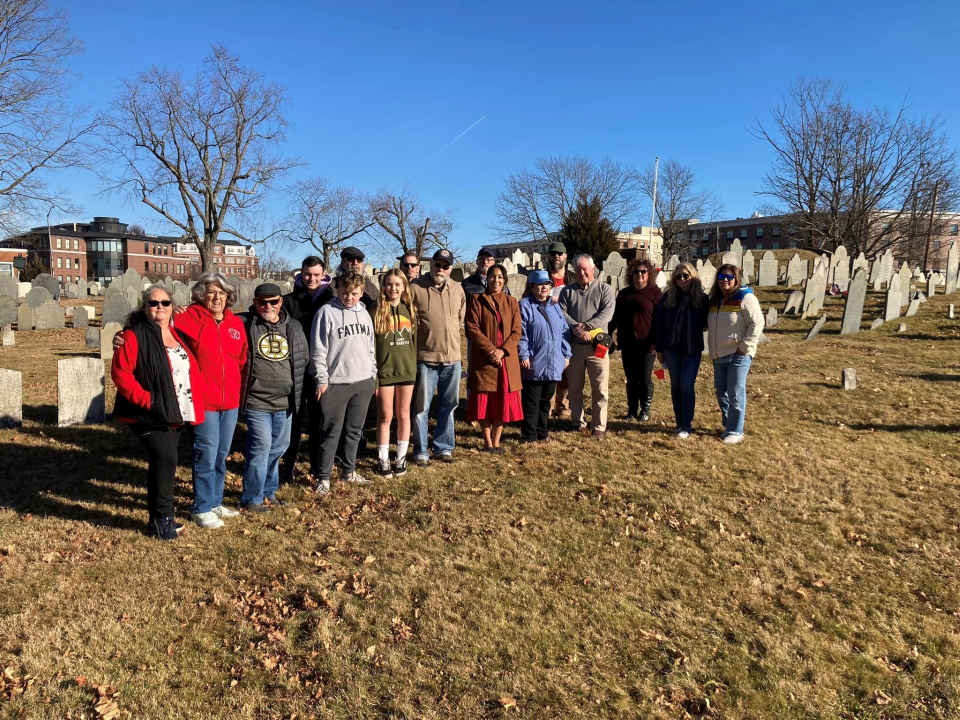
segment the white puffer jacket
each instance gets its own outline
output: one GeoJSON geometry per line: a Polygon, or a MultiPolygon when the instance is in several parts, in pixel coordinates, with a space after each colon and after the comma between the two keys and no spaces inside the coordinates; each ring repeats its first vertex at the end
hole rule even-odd
{"type": "Polygon", "coordinates": [[[740,351],[751,356],[755,356],[758,342],[764,326],[764,319],[760,303],[750,288],[740,288],[732,298],[724,302],[718,307],[716,303],[711,304],[708,317],[708,349],[711,360],[727,356],[740,351]]]}

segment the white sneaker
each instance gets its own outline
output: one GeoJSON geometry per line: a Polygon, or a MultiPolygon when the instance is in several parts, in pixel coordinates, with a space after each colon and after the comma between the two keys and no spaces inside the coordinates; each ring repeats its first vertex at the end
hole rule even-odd
{"type": "Polygon", "coordinates": [[[677,432],[677,437],[680,439],[684,440],[689,438],[690,434],[689,432],[684,430],[681,430],[677,432]]]}
{"type": "Polygon", "coordinates": [[[341,481],[349,483],[359,485],[367,485],[372,482],[355,472],[351,474],[341,477],[341,481]]]}
{"type": "Polygon", "coordinates": [[[216,513],[212,511],[196,514],[191,514],[192,520],[200,527],[206,529],[214,529],[223,527],[224,523],[216,513]]]}
{"type": "Polygon", "coordinates": [[[316,490],[317,495],[321,497],[328,495],[331,491],[331,487],[329,479],[319,481],[316,490]]]}
{"type": "Polygon", "coordinates": [[[744,441],[744,435],[741,433],[728,433],[723,439],[724,444],[738,444],[744,441]]]}
{"type": "Polygon", "coordinates": [[[236,511],[221,505],[214,508],[210,511],[220,518],[230,518],[238,516],[239,512],[236,511]]]}

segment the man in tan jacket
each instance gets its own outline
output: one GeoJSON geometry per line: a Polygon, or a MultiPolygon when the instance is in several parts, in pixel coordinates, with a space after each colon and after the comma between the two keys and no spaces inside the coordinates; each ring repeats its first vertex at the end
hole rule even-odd
{"type": "Polygon", "coordinates": [[[448,249],[440,249],[433,255],[430,272],[417,278],[410,283],[411,297],[417,311],[417,376],[412,408],[415,418],[413,425],[414,461],[421,466],[429,465],[430,447],[428,433],[428,421],[430,406],[435,392],[439,394],[439,406],[432,446],[435,457],[444,462],[453,462],[452,452],[455,446],[454,412],[459,403],[459,390],[461,375],[461,334],[466,312],[466,298],[461,285],[449,277],[454,258],[448,249]]]}

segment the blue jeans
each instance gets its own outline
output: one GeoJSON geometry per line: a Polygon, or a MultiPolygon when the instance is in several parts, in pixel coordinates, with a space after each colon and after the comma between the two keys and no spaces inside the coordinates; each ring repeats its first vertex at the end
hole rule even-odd
{"type": "Polygon", "coordinates": [[[688,432],[692,431],[692,424],[695,412],[696,397],[695,384],[702,357],[700,353],[688,355],[670,351],[664,351],[664,357],[670,377],[672,402],[676,421],[677,429],[688,432]]]}
{"type": "Polygon", "coordinates": [[[222,505],[226,470],[226,459],[229,453],[240,409],[234,409],[217,412],[206,410],[204,423],[194,426],[193,470],[194,500],[191,512],[197,514],[208,512],[222,505]]]}
{"type": "Polygon", "coordinates": [[[244,472],[241,503],[245,505],[261,504],[266,499],[273,499],[279,485],[279,460],[288,447],[293,413],[289,410],[275,413],[246,409],[246,419],[248,430],[246,448],[246,462],[244,472]]]}
{"type": "Polygon", "coordinates": [[[428,422],[430,406],[435,392],[439,393],[439,406],[436,426],[433,437],[433,452],[438,455],[450,455],[455,446],[454,412],[459,403],[459,391],[461,376],[461,365],[459,361],[448,365],[437,366],[418,362],[417,375],[412,407],[415,418],[412,429],[415,459],[429,458],[428,422]]]}
{"type": "Polygon", "coordinates": [[[743,434],[747,396],[746,391],[746,379],[752,363],[752,356],[733,353],[733,354],[713,360],[716,393],[722,416],[722,423],[727,434],[743,434]]]}

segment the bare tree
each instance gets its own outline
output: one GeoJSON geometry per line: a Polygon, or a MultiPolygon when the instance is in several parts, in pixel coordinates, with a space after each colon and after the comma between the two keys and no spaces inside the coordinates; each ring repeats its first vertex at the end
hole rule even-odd
{"type": "MultiPolygon", "coordinates": [[[[700,223],[718,220],[724,211],[724,204],[715,194],[705,189],[698,189],[694,171],[676,160],[668,159],[661,163],[657,174],[655,220],[662,233],[664,259],[676,253],[684,259],[690,259],[694,247],[687,229],[690,220],[697,219],[700,223]]],[[[655,168],[651,165],[641,175],[642,192],[653,201],[655,168]]]]}
{"type": "Polygon", "coordinates": [[[506,186],[494,202],[494,210],[500,222],[492,228],[507,239],[544,241],[551,233],[559,231],[571,211],[575,210],[579,198],[588,197],[599,203],[602,216],[608,219],[614,229],[618,230],[625,225],[632,226],[640,207],[641,187],[640,179],[635,170],[606,158],[599,165],[586,157],[561,155],[536,160],[533,169],[522,168],[506,178],[506,186]]]}
{"type": "Polygon", "coordinates": [[[396,195],[386,190],[381,190],[374,196],[368,199],[369,215],[374,223],[371,234],[376,238],[385,252],[414,252],[420,257],[439,248],[451,248],[449,236],[453,229],[453,222],[449,212],[430,212],[424,209],[418,197],[405,185],[400,194],[396,195]]]}
{"type": "Polygon", "coordinates": [[[281,280],[292,267],[287,255],[285,242],[276,237],[263,243],[258,249],[258,269],[259,277],[274,280],[281,280]]]}
{"type": "Polygon", "coordinates": [[[349,187],[331,187],[327,179],[319,176],[296,182],[290,190],[291,198],[290,206],[292,218],[291,223],[295,241],[313,246],[320,253],[326,267],[330,266],[331,256],[339,252],[348,241],[373,226],[374,221],[368,211],[369,203],[364,197],[349,187]]]}
{"type": "Polygon", "coordinates": [[[104,137],[108,149],[124,168],[121,180],[108,185],[106,192],[124,192],[153,209],[198,247],[203,272],[213,269],[214,246],[221,232],[252,243],[244,229],[254,227],[264,194],[298,161],[282,158],[277,152],[284,139],[286,92],[281,85],[265,82],[263,75],[244,66],[224,48],[216,45],[194,77],[186,80],[181,72],[154,67],[124,82],[124,92],[113,102],[104,137]]]}
{"type": "Polygon", "coordinates": [[[957,184],[949,176],[955,172],[956,158],[942,131],[943,124],[938,118],[907,119],[905,104],[894,113],[882,107],[861,111],[845,100],[843,89],[824,79],[799,80],[782,103],[772,108],[770,124],[757,120],[753,133],[770,144],[776,156],[772,167],[763,180],[761,194],[772,199],[772,210],[791,216],[791,221],[813,247],[831,249],[845,244],[850,250],[871,255],[902,240],[906,220],[918,207],[918,195],[938,181],[951,186],[957,184]]]}
{"type": "Polygon", "coordinates": [[[96,121],[85,119],[89,108],[71,108],[65,97],[69,88],[67,63],[71,57],[82,51],[82,43],[70,34],[67,13],[52,9],[46,0],[0,0],[0,229],[11,233],[17,230],[24,218],[43,214],[55,207],[66,214],[80,211],[62,191],[48,187],[46,180],[47,172],[67,168],[90,167],[96,152],[90,142],[96,121]]]}
{"type": "Polygon", "coordinates": [[[146,230],[140,225],[135,223],[128,226],[127,231],[130,235],[136,235],[143,236],[147,235],[146,230]]]}

